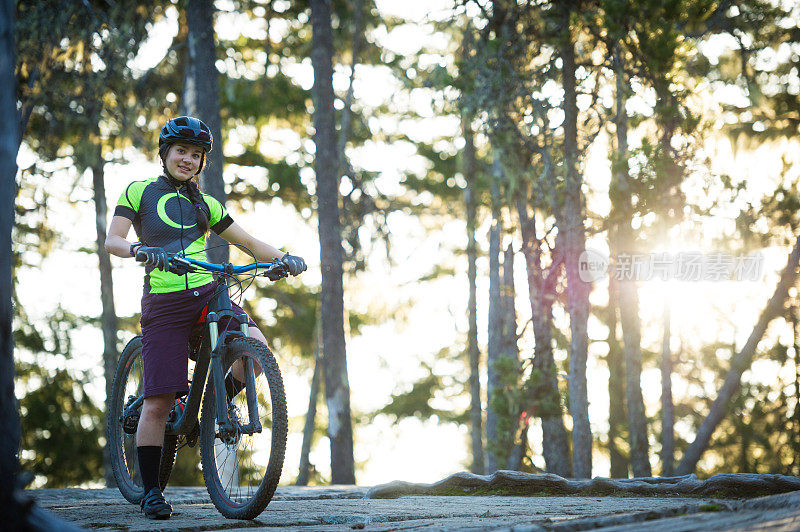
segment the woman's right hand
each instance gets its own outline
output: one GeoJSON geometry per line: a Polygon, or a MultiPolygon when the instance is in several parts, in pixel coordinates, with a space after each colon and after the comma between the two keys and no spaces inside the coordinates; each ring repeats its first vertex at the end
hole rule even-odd
{"type": "Polygon", "coordinates": [[[166,271],[169,265],[169,260],[166,251],[160,247],[153,247],[141,246],[136,251],[136,261],[143,262],[147,265],[150,265],[157,269],[166,271]]]}

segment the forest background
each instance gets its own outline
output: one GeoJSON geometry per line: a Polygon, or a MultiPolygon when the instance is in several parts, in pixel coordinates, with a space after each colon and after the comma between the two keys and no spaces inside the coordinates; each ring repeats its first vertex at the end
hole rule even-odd
{"type": "MultiPolygon", "coordinates": [[[[118,195],[130,181],[157,175],[156,132],[167,117],[193,113],[211,124],[219,148],[202,178],[205,190],[225,200],[236,221],[263,239],[305,257],[311,269],[299,278],[272,286],[253,286],[245,300],[278,356],[287,387],[291,427],[283,483],[432,481],[464,468],[480,473],[503,469],[552,472],[569,477],[735,472],[800,473],[800,301],[796,280],[799,256],[800,5],[774,0],[372,1],[210,0],[123,2],[17,1],[17,109],[21,127],[13,235],[16,386],[22,426],[21,462],[36,487],[96,486],[109,477],[103,462],[103,416],[107,379],[121,347],[137,333],[142,267],[104,254],[102,239],[118,195]],[[611,258],[611,271],[586,277],[587,268],[611,258]],[[625,259],[642,259],[626,280],[625,259]],[[681,260],[700,257],[688,271],[681,260]]],[[[184,449],[170,483],[200,485],[199,459],[184,449]]]]}

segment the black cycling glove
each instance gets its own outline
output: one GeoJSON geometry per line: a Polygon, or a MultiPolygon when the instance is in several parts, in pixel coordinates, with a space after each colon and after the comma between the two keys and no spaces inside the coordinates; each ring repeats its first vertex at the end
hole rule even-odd
{"type": "Polygon", "coordinates": [[[296,256],[286,253],[281,259],[281,261],[286,267],[288,271],[292,276],[296,276],[305,271],[306,271],[307,267],[305,261],[300,257],[296,256]]]}
{"type": "Polygon", "coordinates": [[[160,247],[152,247],[140,246],[136,252],[136,261],[143,262],[147,265],[153,266],[154,268],[166,271],[169,266],[169,260],[166,251],[160,247]]]}

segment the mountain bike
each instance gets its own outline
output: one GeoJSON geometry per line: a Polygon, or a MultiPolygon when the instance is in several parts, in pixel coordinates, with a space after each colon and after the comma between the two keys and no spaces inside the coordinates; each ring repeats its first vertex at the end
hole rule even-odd
{"type": "MultiPolygon", "coordinates": [[[[270,501],[279,482],[285,453],[288,423],[284,387],[278,365],[269,347],[249,336],[247,314],[232,311],[228,280],[232,280],[244,291],[240,275],[247,274],[250,282],[257,276],[264,276],[273,281],[286,277],[288,273],[282,262],[256,263],[240,266],[207,263],[171,254],[169,270],[180,275],[195,271],[212,272],[219,287],[208,304],[208,312],[202,323],[201,334],[190,342],[190,357],[196,360],[187,395],[177,398],[167,422],[159,472],[159,483],[162,490],[166,487],[179,448],[185,445],[194,446],[199,442],[203,477],[212,502],[223,516],[234,519],[253,519],[261,513],[270,501]],[[226,318],[237,320],[239,329],[219,331],[219,321],[226,318]]],[[[136,432],[143,403],[141,337],[137,336],[127,344],[120,357],[107,403],[107,442],[114,476],[121,494],[130,502],[138,503],[144,495],[137,463],[136,432]]]]}

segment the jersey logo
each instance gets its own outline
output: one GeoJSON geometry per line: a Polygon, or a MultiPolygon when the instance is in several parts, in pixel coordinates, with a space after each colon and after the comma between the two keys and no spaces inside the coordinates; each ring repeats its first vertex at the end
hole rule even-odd
{"type": "Polygon", "coordinates": [[[177,197],[179,202],[183,198],[188,202],[189,200],[179,195],[175,196],[169,195],[163,195],[159,200],[157,206],[157,214],[162,221],[169,226],[180,229],[188,229],[197,225],[196,223],[189,225],[182,225],[172,220],[166,212],[166,203],[169,199],[177,197]]]}

